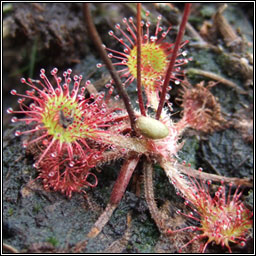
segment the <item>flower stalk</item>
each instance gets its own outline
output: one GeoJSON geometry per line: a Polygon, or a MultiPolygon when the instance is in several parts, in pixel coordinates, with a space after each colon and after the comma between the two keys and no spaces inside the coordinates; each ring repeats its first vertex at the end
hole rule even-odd
{"type": "Polygon", "coordinates": [[[141,46],[142,42],[141,31],[141,3],[137,3],[137,84],[138,98],[140,110],[142,115],[146,116],[145,108],[144,107],[142,93],[141,74],[141,46]]]}
{"type": "Polygon", "coordinates": [[[88,31],[95,45],[98,50],[101,57],[109,71],[114,81],[119,94],[122,98],[123,100],[129,116],[132,129],[134,130],[135,126],[135,122],[136,118],[133,109],[131,105],[131,101],[127,93],[123,87],[120,79],[119,76],[107,55],[106,51],[105,50],[102,46],[102,42],[94,24],[92,20],[91,14],[89,9],[89,5],[88,3],[84,3],[84,13],[85,23],[88,31]]]}
{"type": "Polygon", "coordinates": [[[172,55],[171,60],[168,67],[165,78],[164,83],[161,94],[161,96],[157,111],[156,115],[156,119],[159,120],[166,98],[167,89],[170,79],[175,63],[178,53],[179,47],[180,49],[180,44],[184,34],[186,25],[189,15],[190,11],[191,3],[186,3],[185,6],[185,8],[182,20],[180,27],[175,43],[174,49],[172,55]]]}

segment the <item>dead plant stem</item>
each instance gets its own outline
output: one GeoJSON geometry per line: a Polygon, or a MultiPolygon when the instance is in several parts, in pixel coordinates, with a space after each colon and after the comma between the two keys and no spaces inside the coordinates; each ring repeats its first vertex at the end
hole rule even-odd
{"type": "Polygon", "coordinates": [[[227,86],[235,89],[238,93],[243,94],[247,94],[249,93],[243,90],[244,89],[239,88],[239,86],[233,82],[220,76],[215,73],[208,71],[203,70],[194,68],[190,68],[186,70],[186,74],[194,74],[206,77],[213,80],[217,81],[227,86]]]}
{"type": "Polygon", "coordinates": [[[202,172],[194,169],[190,167],[185,166],[181,164],[177,164],[177,168],[183,173],[189,176],[191,176],[198,179],[206,180],[210,180],[214,182],[222,182],[227,183],[225,184],[231,183],[237,186],[241,186],[252,187],[253,185],[250,179],[246,178],[240,179],[241,178],[231,177],[227,177],[219,175],[208,173],[202,172]]]}

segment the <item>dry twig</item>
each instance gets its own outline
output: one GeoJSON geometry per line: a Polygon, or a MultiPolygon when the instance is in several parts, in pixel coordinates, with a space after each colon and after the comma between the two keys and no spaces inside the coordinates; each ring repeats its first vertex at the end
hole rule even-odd
{"type": "Polygon", "coordinates": [[[231,81],[220,76],[215,73],[208,71],[203,70],[194,68],[190,68],[186,70],[186,74],[194,74],[206,77],[212,80],[215,80],[227,86],[235,89],[238,93],[243,94],[248,94],[248,92],[247,92],[239,87],[239,86],[231,81]]]}

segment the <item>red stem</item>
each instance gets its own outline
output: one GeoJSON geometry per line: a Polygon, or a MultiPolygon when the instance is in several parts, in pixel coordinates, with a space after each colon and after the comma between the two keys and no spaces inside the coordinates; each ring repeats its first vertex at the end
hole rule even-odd
{"type": "Polygon", "coordinates": [[[133,173],[137,165],[140,158],[140,156],[132,156],[124,162],[121,168],[121,170],[117,179],[115,183],[111,194],[110,201],[111,204],[118,204],[122,198],[124,193],[125,192],[130,180],[133,173]]]}
{"type": "Polygon", "coordinates": [[[121,170],[117,179],[114,185],[111,195],[110,200],[105,209],[93,226],[87,236],[90,238],[93,238],[97,236],[102,230],[106,224],[110,219],[112,215],[112,214],[118,205],[124,194],[126,190],[126,188],[137,165],[140,158],[140,156],[136,155],[138,156],[132,156],[126,160],[125,161],[122,166],[121,170]]]}
{"type": "Polygon", "coordinates": [[[140,110],[142,115],[146,116],[145,108],[144,108],[142,92],[141,79],[141,46],[142,42],[141,29],[141,3],[137,3],[137,84],[138,98],[140,110]]]}
{"type": "Polygon", "coordinates": [[[182,20],[178,34],[176,40],[171,60],[168,67],[165,78],[160,100],[157,111],[156,115],[156,119],[159,120],[163,106],[164,106],[166,96],[167,88],[168,87],[173,68],[175,64],[176,59],[178,54],[179,47],[184,34],[187,21],[189,16],[190,8],[192,4],[190,3],[186,3],[182,20]]]}
{"type": "Polygon", "coordinates": [[[102,42],[100,37],[92,20],[91,14],[89,8],[89,3],[84,3],[84,6],[83,4],[85,22],[90,38],[93,42],[106,66],[108,69],[115,83],[115,85],[119,94],[122,98],[124,102],[126,108],[130,119],[132,129],[135,130],[135,123],[136,117],[131,104],[131,101],[127,93],[123,87],[120,78],[108,56],[105,50],[102,46],[102,42]]]}

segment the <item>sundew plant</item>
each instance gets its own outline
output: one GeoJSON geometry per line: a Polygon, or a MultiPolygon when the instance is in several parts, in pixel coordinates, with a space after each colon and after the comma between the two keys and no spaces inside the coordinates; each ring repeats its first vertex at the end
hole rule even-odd
{"type": "Polygon", "coordinates": [[[252,225],[252,214],[242,201],[239,186],[231,193],[232,186],[237,186],[239,182],[230,183],[227,191],[225,177],[212,178],[222,182],[214,194],[210,193],[211,182],[206,182],[206,173],[190,169],[191,173],[185,172],[183,164],[179,164],[178,153],[183,147],[182,135],[189,128],[205,133],[209,133],[224,127],[225,120],[221,113],[220,106],[210,91],[211,83],[205,86],[203,81],[193,86],[189,83],[183,70],[185,65],[190,61],[189,53],[185,48],[189,41],[182,41],[190,11],[191,4],[185,3],[184,12],[175,41],[169,42],[168,35],[173,26],[164,29],[161,24],[162,17],[158,15],[156,24],[150,23],[150,12],[146,12],[147,21],[141,20],[141,4],[137,4],[137,17],[123,18],[115,27],[115,31],[110,30],[108,34],[122,46],[122,51],[112,49],[102,43],[93,23],[88,2],[83,7],[87,30],[104,63],[97,64],[98,69],[104,65],[109,69],[112,79],[105,86],[107,90],[89,94],[87,90],[87,86],[93,86],[89,80],[85,81],[81,75],[73,74],[71,68],[59,75],[57,67],[50,71],[50,78],[45,69],[41,69],[38,80],[21,78],[21,83],[29,89],[21,95],[16,88],[11,90],[11,95],[18,96],[19,110],[8,108],[7,113],[15,115],[11,118],[12,123],[23,122],[28,126],[25,130],[16,130],[14,135],[23,137],[23,147],[33,152],[34,166],[38,171],[37,182],[41,182],[45,190],[59,192],[71,198],[74,193],[86,193],[87,187],[96,188],[98,181],[94,168],[119,159],[123,159],[123,163],[106,208],[88,233],[87,238],[96,237],[102,230],[121,200],[138,163],[143,164],[145,197],[152,217],[162,234],[170,238],[174,233],[193,230],[194,238],[182,246],[180,250],[197,240],[202,242],[199,252],[205,252],[209,243],[220,245],[232,252],[231,245],[236,243],[244,246],[247,240],[249,231],[252,225]],[[153,162],[162,167],[171,184],[175,188],[177,195],[184,199],[184,205],[193,209],[189,215],[178,209],[177,213],[196,221],[197,225],[188,226],[179,230],[172,230],[161,214],[155,201],[152,178],[153,162]],[[180,87],[181,95],[177,100],[181,101],[182,117],[179,121],[174,121],[172,117],[173,108],[168,95],[174,86],[180,87]],[[135,84],[138,95],[138,108],[133,108],[126,87],[135,84]],[[112,101],[112,93],[116,89],[121,99],[112,101]]]}

